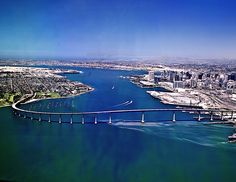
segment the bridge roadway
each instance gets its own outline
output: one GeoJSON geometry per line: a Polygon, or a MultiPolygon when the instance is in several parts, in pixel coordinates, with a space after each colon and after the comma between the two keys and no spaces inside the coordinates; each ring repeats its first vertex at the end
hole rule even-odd
{"type": "Polygon", "coordinates": [[[12,105],[13,111],[20,116],[24,116],[26,119],[27,115],[27,114],[31,114],[31,120],[36,119],[40,121],[42,120],[42,116],[44,115],[48,116],[48,122],[51,122],[51,115],[55,116],[55,115],[59,116],[58,122],[61,123],[62,121],[62,116],[68,115],[71,119],[70,120],[71,125],[73,122],[73,117],[74,115],[78,115],[82,116],[82,120],[81,123],[84,124],[84,116],[87,115],[95,115],[94,122],[96,124],[98,123],[97,116],[97,115],[102,114],[109,114],[109,123],[113,123],[112,122],[111,114],[132,113],[141,113],[141,121],[143,124],[145,120],[144,117],[144,113],[151,112],[171,112],[172,114],[172,121],[175,122],[176,120],[176,113],[179,112],[184,112],[182,111],[198,114],[197,118],[195,118],[199,121],[202,119],[201,114],[207,114],[211,116],[209,118],[205,118],[203,119],[208,119],[212,121],[216,119],[222,120],[229,119],[233,121],[236,117],[235,116],[236,110],[221,110],[213,109],[215,110],[205,109],[188,108],[186,109],[182,108],[166,109],[155,108],[147,109],[137,109],[115,110],[107,110],[101,111],[83,112],[46,112],[32,111],[19,108],[18,105],[28,99],[33,97],[34,95],[35,94],[31,93],[22,98],[17,102],[12,105]],[[38,117],[33,119],[33,115],[38,115],[38,117]]]}

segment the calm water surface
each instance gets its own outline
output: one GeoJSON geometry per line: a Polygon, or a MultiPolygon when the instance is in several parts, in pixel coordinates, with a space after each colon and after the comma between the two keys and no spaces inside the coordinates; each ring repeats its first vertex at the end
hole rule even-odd
{"type": "MultiPolygon", "coordinates": [[[[64,123],[63,124],[33,121],[14,116],[9,108],[0,108],[0,180],[19,181],[136,181],[233,181],[236,168],[236,145],[227,143],[227,136],[233,133],[233,128],[229,126],[210,126],[194,121],[193,116],[187,113],[178,113],[176,124],[165,120],[171,120],[171,113],[152,113],[144,115],[147,121],[156,121],[142,125],[138,122],[141,118],[141,114],[112,115],[114,124],[110,125],[104,124],[87,124],[83,125],[77,124],[72,125],[64,123]]],[[[46,100],[28,104],[23,107],[33,110],[56,111],[88,111],[118,109],[149,108],[174,108],[174,106],[165,105],[146,94],[146,89],[139,88],[125,79],[120,79],[121,75],[139,74],[144,72],[116,71],[95,69],[79,68],[84,74],[66,75],[69,79],[82,82],[90,85],[96,89],[94,91],[80,96],[63,99],[46,100]]],[[[99,114],[98,119],[102,121],[107,121],[109,116],[99,114]]],[[[85,122],[93,122],[93,116],[85,118],[85,122]]],[[[69,118],[64,117],[62,121],[69,122],[69,118]]],[[[81,121],[76,116],[73,121],[81,121]]]]}

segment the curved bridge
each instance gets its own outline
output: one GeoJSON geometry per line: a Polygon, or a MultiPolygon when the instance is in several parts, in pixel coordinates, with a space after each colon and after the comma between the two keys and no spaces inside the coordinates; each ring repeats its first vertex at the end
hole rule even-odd
{"type": "MultiPolygon", "coordinates": [[[[85,116],[91,115],[95,117],[94,118],[93,124],[102,123],[107,123],[111,124],[112,122],[112,115],[116,114],[129,113],[140,113],[141,115],[140,122],[143,123],[145,122],[145,113],[152,112],[158,112],[162,113],[164,112],[168,112],[172,114],[172,118],[170,121],[176,122],[176,114],[179,112],[188,112],[193,113],[198,115],[194,118],[198,121],[201,121],[202,119],[206,119],[210,121],[217,120],[219,121],[214,123],[217,123],[222,122],[235,124],[234,120],[236,119],[236,110],[219,110],[213,109],[215,110],[205,109],[196,109],[192,108],[184,109],[185,108],[177,109],[159,109],[155,108],[147,109],[138,109],[116,110],[106,110],[102,111],[84,112],[70,112],[66,113],[60,112],[44,112],[25,110],[18,107],[17,106],[21,103],[33,96],[33,93],[31,93],[22,98],[18,101],[12,105],[13,111],[16,115],[26,118],[30,118],[32,120],[36,120],[40,121],[44,120],[50,122],[52,122],[52,116],[57,116],[58,120],[53,122],[63,123],[62,122],[62,116],[69,116],[70,118],[69,122],[64,122],[67,123],[71,123],[69,124],[78,123],[85,124],[85,116]],[[102,121],[98,121],[98,115],[103,115],[101,114],[105,114],[109,115],[107,122],[102,121]],[[74,116],[81,116],[81,120],[79,121],[74,121],[73,115],[74,116]],[[48,119],[42,119],[43,115],[45,117],[48,119]],[[207,116],[209,117],[204,117],[207,116]],[[227,120],[229,121],[224,121],[227,120]]],[[[87,123],[91,123],[91,120],[90,122],[87,123]]]]}

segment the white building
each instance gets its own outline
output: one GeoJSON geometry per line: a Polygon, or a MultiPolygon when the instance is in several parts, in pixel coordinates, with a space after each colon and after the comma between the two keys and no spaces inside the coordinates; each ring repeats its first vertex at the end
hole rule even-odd
{"type": "Polygon", "coordinates": [[[148,81],[150,82],[154,82],[154,78],[155,76],[154,71],[149,71],[148,74],[148,81]]]}

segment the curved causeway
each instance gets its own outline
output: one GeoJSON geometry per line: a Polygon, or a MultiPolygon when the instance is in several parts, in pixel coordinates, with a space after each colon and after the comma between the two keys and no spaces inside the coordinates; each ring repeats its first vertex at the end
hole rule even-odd
{"type": "MultiPolygon", "coordinates": [[[[68,122],[63,122],[72,124],[73,123],[80,123],[84,124],[85,123],[84,118],[84,116],[89,115],[95,116],[94,117],[94,123],[96,124],[100,122],[101,123],[107,123],[103,121],[98,121],[97,116],[98,115],[105,115],[103,114],[109,115],[107,122],[112,123],[112,115],[114,114],[129,113],[140,113],[141,115],[141,123],[145,123],[145,113],[150,112],[170,112],[168,113],[172,115],[172,120],[168,120],[175,122],[176,120],[176,114],[179,112],[183,112],[183,111],[192,113],[197,114],[196,121],[200,121],[204,119],[210,121],[216,120],[220,120],[221,121],[217,123],[230,123],[235,124],[235,121],[236,117],[234,113],[236,113],[236,111],[234,110],[219,110],[213,109],[215,110],[207,109],[190,109],[192,108],[186,109],[182,108],[170,109],[160,109],[156,108],[144,109],[140,109],[106,110],[101,111],[81,112],[44,112],[27,110],[19,108],[20,107],[17,106],[33,97],[34,93],[28,94],[23,97],[18,101],[17,102],[12,104],[12,108],[14,113],[19,116],[26,118],[30,118],[32,120],[36,119],[34,120],[43,121],[42,116],[47,116],[47,117],[46,121],[51,122],[52,122],[51,118],[52,114],[53,116],[57,116],[58,120],[59,121],[53,121],[55,122],[62,123],[62,115],[63,116],[70,116],[70,121],[68,122]],[[80,122],[73,122],[73,116],[78,115],[82,117],[80,122]],[[202,117],[203,113],[204,115],[205,116],[209,116],[210,117],[202,117]]],[[[212,122],[212,123],[216,123],[217,122],[212,122]]]]}

